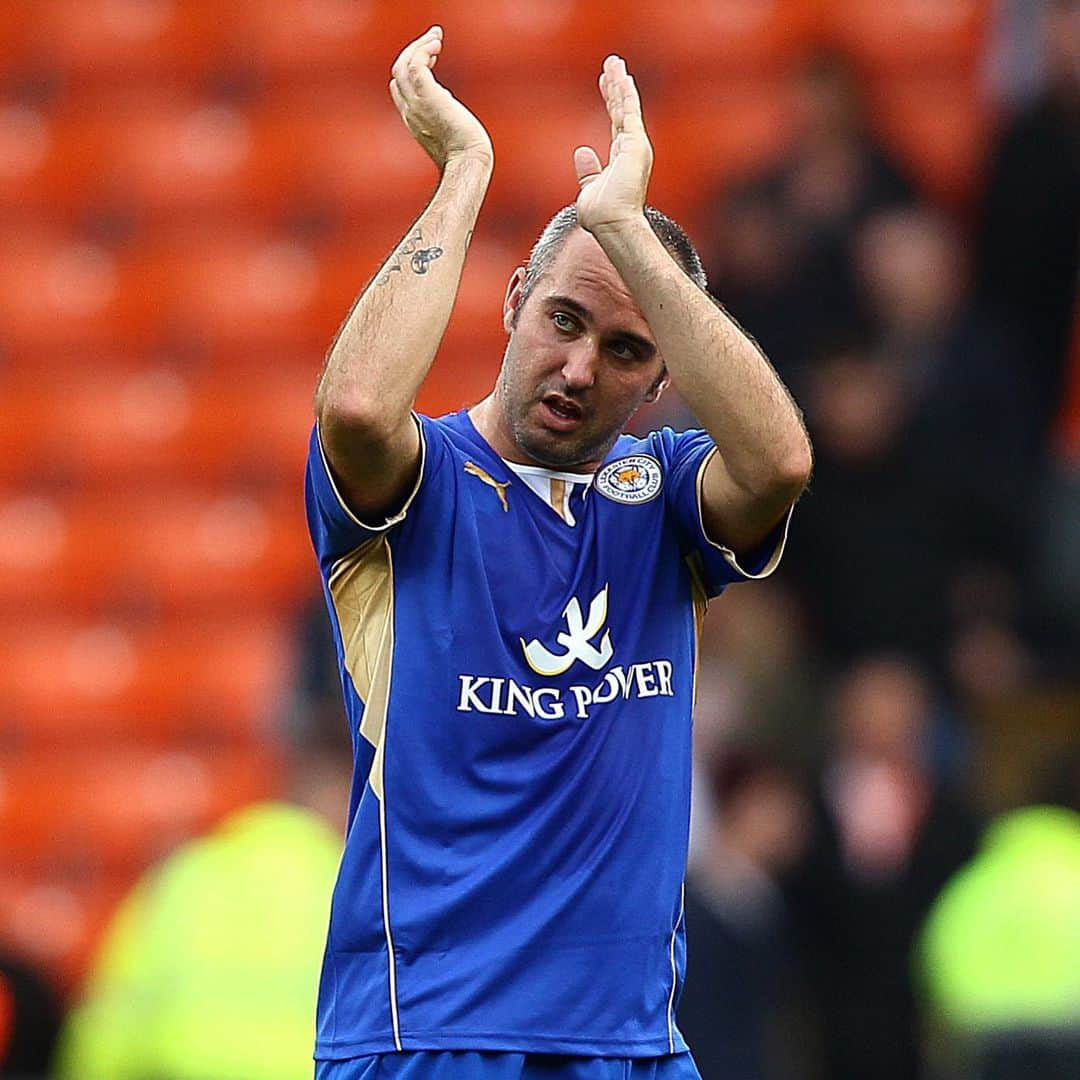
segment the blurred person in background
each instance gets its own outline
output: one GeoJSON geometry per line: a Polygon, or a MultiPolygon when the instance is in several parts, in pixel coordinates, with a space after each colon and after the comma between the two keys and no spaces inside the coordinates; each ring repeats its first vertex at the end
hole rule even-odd
{"type": "Polygon", "coordinates": [[[41,1080],[49,1075],[49,1068],[61,1021],[61,1004],[56,993],[45,978],[23,959],[9,954],[0,945],[0,1076],[9,1080],[41,1080]]]}
{"type": "Polygon", "coordinates": [[[841,341],[821,355],[808,381],[807,417],[816,439],[815,481],[800,506],[799,547],[791,553],[789,573],[806,606],[807,617],[825,660],[843,664],[866,650],[900,650],[932,667],[938,665],[949,634],[948,587],[956,553],[950,526],[952,502],[940,470],[921,456],[907,435],[913,408],[910,389],[899,373],[871,353],[865,341],[841,341]]]}
{"type": "Polygon", "coordinates": [[[686,984],[678,1011],[678,1023],[706,1080],[792,1080],[804,1074],[805,1056],[797,1041],[794,1017],[794,961],[788,916],[778,878],[799,855],[807,835],[808,807],[800,787],[782,764],[761,752],[726,749],[715,753],[704,778],[714,811],[687,873],[685,913],[690,960],[686,984]]]}
{"type": "Polygon", "coordinates": [[[972,299],[958,233],[944,217],[923,208],[879,212],[866,220],[856,240],[860,288],[870,336],[841,341],[823,353],[808,378],[807,413],[819,445],[816,477],[800,523],[805,539],[792,564],[831,657],[842,660],[868,649],[895,649],[912,654],[942,675],[956,624],[983,618],[984,611],[968,612],[966,599],[991,592],[1012,594],[1010,616],[1021,617],[1034,603],[1023,591],[1034,532],[1033,480],[1040,462],[1037,410],[1024,371],[1024,355],[1002,324],[972,299]]]}
{"type": "Polygon", "coordinates": [[[815,786],[813,823],[806,853],[788,878],[787,893],[809,999],[817,1013],[823,1057],[820,1076],[833,1080],[915,1080],[923,1074],[909,958],[915,935],[941,886],[974,849],[977,825],[963,798],[932,770],[930,748],[935,705],[931,685],[917,666],[899,657],[878,655],[858,661],[842,674],[835,692],[833,741],[815,786]]]}
{"type": "Polygon", "coordinates": [[[972,293],[960,233],[944,216],[923,207],[877,213],[864,224],[856,239],[860,287],[872,326],[875,354],[901,384],[908,405],[904,436],[926,472],[939,471],[953,511],[948,526],[965,561],[985,560],[1017,571],[1025,565],[1032,521],[1031,480],[1041,459],[1040,423],[1022,342],[1014,336],[993,307],[986,310],[972,293]]]}
{"type": "Polygon", "coordinates": [[[859,297],[851,246],[852,237],[868,217],[884,209],[909,205],[916,198],[910,180],[877,139],[867,121],[862,90],[848,61],[838,53],[818,52],[796,72],[790,85],[795,117],[789,145],[781,161],[719,200],[716,216],[717,241],[707,260],[719,294],[737,317],[751,327],[783,375],[798,392],[802,390],[801,376],[817,343],[860,328],[859,297]]]}
{"type": "Polygon", "coordinates": [[[974,240],[975,288],[981,303],[1011,328],[1024,347],[1025,372],[1039,443],[1049,458],[1028,481],[1039,495],[1037,584],[1041,611],[1036,612],[1040,652],[1052,674],[1072,678],[1080,635],[1080,382],[1080,304],[1077,287],[1080,276],[1080,2],[1076,0],[1029,0],[1002,4],[1006,21],[995,58],[1027,92],[1006,113],[988,156],[985,181],[979,199],[974,240]],[[1072,390],[1069,394],[1071,342],[1072,390]]]}
{"type": "Polygon", "coordinates": [[[1043,83],[1040,93],[1006,118],[989,155],[986,180],[979,207],[975,239],[975,286],[981,302],[1010,323],[1025,346],[1027,381],[1032,389],[1040,430],[1045,438],[1057,413],[1064,391],[1067,353],[1074,320],[1080,259],[1080,0],[1047,0],[1038,4],[1025,3],[1021,17],[1031,21],[1033,6],[1042,31],[1043,83]]]}
{"type": "Polygon", "coordinates": [[[1062,762],[1057,783],[1045,802],[1004,813],[990,825],[975,857],[952,876],[933,905],[920,934],[913,960],[927,1004],[932,1050],[944,1076],[978,1080],[1011,1080],[1036,1076],[1044,1080],[1073,1080],[1080,1075],[1080,752],[1062,762]]]}
{"type": "Polygon", "coordinates": [[[209,835],[182,846],[144,876],[117,910],[80,998],[64,1025],[56,1066],[57,1076],[73,1080],[296,1080],[310,1077],[317,983],[333,885],[342,848],[342,805],[347,799],[350,763],[346,751],[315,741],[294,746],[287,800],[254,804],[226,816],[209,835]]]}

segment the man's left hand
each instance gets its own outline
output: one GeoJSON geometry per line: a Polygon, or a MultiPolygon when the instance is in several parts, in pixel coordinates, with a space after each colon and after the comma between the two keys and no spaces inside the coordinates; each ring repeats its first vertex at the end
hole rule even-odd
{"type": "Polygon", "coordinates": [[[596,150],[588,146],[578,147],[574,153],[574,163],[580,187],[577,203],[578,221],[585,230],[595,233],[642,217],[653,158],[653,152],[643,124],[640,98],[634,81],[621,57],[611,55],[605,59],[599,85],[611,123],[612,138],[607,167],[602,167],[596,150]]]}

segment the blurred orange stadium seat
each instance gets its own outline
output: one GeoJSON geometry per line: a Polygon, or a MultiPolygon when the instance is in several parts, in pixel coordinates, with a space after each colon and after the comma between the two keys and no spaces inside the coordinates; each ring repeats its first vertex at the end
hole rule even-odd
{"type": "MultiPolygon", "coordinates": [[[[0,608],[9,616],[21,611],[30,617],[52,610],[98,614],[117,610],[183,612],[189,615],[239,611],[247,615],[287,612],[308,595],[312,586],[313,560],[298,497],[259,498],[245,491],[206,493],[170,485],[153,494],[127,495],[107,491],[63,496],[25,493],[0,498],[0,608]]],[[[298,487],[303,473],[298,467],[291,486],[298,487]]]]}
{"type": "Polygon", "coordinates": [[[968,79],[914,78],[910,80],[887,80],[875,84],[870,92],[875,125],[900,160],[906,164],[921,187],[935,201],[960,209],[970,209],[977,192],[978,177],[991,127],[989,111],[980,99],[977,87],[968,79]]]}
{"type": "Polygon", "coordinates": [[[549,86],[542,96],[520,85],[495,83],[476,88],[469,103],[483,119],[493,140],[496,164],[485,206],[485,215],[495,218],[503,217],[509,227],[538,231],[557,210],[575,199],[578,189],[573,163],[573,150],[580,145],[593,145],[606,161],[611,129],[594,86],[549,86]]]}
{"type": "Polygon", "coordinates": [[[14,226],[0,231],[0,350],[16,353],[23,348],[137,349],[149,342],[154,310],[144,304],[141,289],[124,280],[127,264],[125,254],[48,228],[14,226]]]}
{"type": "Polygon", "coordinates": [[[237,51],[242,63],[267,84],[329,80],[379,73],[387,80],[393,59],[406,42],[428,28],[414,5],[392,5],[376,0],[233,0],[231,6],[237,51]]]}
{"type": "Polygon", "coordinates": [[[112,717],[120,710],[143,719],[150,732],[172,727],[184,730],[234,730],[258,724],[253,718],[272,716],[291,675],[292,645],[288,627],[276,621],[240,613],[156,624],[119,621],[86,621],[49,617],[33,619],[12,614],[0,626],[5,663],[0,670],[0,690],[5,711],[32,734],[37,723],[55,728],[57,714],[66,710],[82,717],[88,731],[93,731],[96,716],[112,717]]]}
{"type": "Polygon", "coordinates": [[[126,213],[139,224],[152,226],[162,222],[234,221],[239,218],[274,219],[281,216],[285,176],[261,154],[248,116],[241,108],[186,95],[152,92],[81,100],[80,107],[86,119],[80,130],[82,138],[96,141],[94,178],[87,180],[86,204],[114,213],[126,213]]]}
{"type": "Polygon", "coordinates": [[[220,816],[249,802],[275,794],[280,781],[280,764],[274,752],[254,746],[154,747],[119,740],[111,745],[86,748],[76,742],[62,749],[44,746],[0,758],[5,797],[0,802],[0,858],[25,870],[67,866],[135,868],[165,853],[175,844],[203,830],[220,816]]]}
{"type": "Polygon", "coordinates": [[[96,142],[79,117],[66,116],[62,110],[52,111],[21,102],[11,101],[0,104],[0,213],[12,219],[17,214],[23,217],[30,214],[74,224],[90,204],[89,181],[96,166],[96,142]]]}
{"type": "MultiPolygon", "coordinates": [[[[153,500],[133,502],[128,511],[131,528],[125,547],[128,581],[143,587],[168,609],[244,612],[248,616],[265,612],[286,615],[308,598],[313,588],[314,561],[298,496],[292,499],[260,500],[245,493],[170,497],[168,508],[153,509],[153,500]]],[[[299,490],[302,473],[298,467],[293,484],[299,490]]]]}
{"type": "Polygon", "coordinates": [[[625,26],[627,56],[631,70],[641,66],[640,56],[657,69],[673,76],[716,74],[717,78],[778,73],[791,68],[813,46],[820,29],[820,6],[817,0],[694,0],[684,3],[672,3],[668,0],[642,0],[621,7],[616,23],[625,26]]]}
{"type": "Polygon", "coordinates": [[[694,211],[705,198],[729,183],[749,178],[777,159],[787,145],[791,121],[790,85],[781,80],[728,82],[682,80],[672,86],[667,94],[646,111],[646,121],[655,152],[653,176],[650,185],[650,200],[677,218],[687,213],[692,220],[694,211]]]}
{"type": "Polygon", "coordinates": [[[544,4],[529,0],[472,0],[454,5],[428,1],[417,14],[417,18],[398,45],[388,52],[387,67],[407,38],[426,29],[425,23],[439,23],[444,27],[445,56],[439,60],[438,73],[455,91],[460,87],[465,100],[471,104],[471,91],[487,80],[515,81],[522,71],[556,73],[563,83],[595,85],[604,57],[615,48],[615,29],[627,16],[629,6],[608,0],[548,0],[544,4]]]}
{"type": "Polygon", "coordinates": [[[130,373],[81,367],[59,382],[31,373],[0,380],[0,399],[8,421],[0,428],[0,484],[81,482],[113,489],[118,482],[144,485],[240,481],[272,487],[293,482],[302,472],[318,363],[235,373],[226,371],[187,376],[170,367],[161,365],[130,373]]]}
{"type": "Polygon", "coordinates": [[[131,869],[110,875],[39,874],[13,868],[0,877],[0,937],[50,975],[62,992],[74,992],[88,969],[94,949],[116,905],[134,881],[131,869]]]}
{"type": "Polygon", "coordinates": [[[982,58],[992,7],[986,0],[892,0],[888,3],[868,3],[864,0],[831,0],[824,7],[828,19],[827,32],[830,40],[851,54],[859,66],[869,75],[918,71],[941,75],[972,75],[982,58]]]}
{"type": "Polygon", "coordinates": [[[232,61],[226,45],[231,38],[227,5],[181,0],[37,0],[27,50],[29,60],[35,68],[55,71],[68,89],[76,91],[108,85],[122,85],[143,80],[157,82],[205,82],[227,70],[232,61]]]}
{"type": "Polygon", "coordinates": [[[152,234],[130,250],[130,271],[126,284],[153,317],[155,341],[164,346],[186,349],[253,349],[313,346],[325,340],[330,329],[319,321],[320,269],[312,249],[300,241],[243,226],[214,228],[204,225],[188,228],[179,226],[152,234]]]}
{"type": "Polygon", "coordinates": [[[304,211],[326,214],[349,223],[369,225],[384,215],[400,215],[407,220],[417,216],[438,180],[434,166],[409,135],[390,98],[383,79],[372,89],[318,89],[268,94],[252,112],[260,174],[271,178],[296,216],[304,211]]]}
{"type": "Polygon", "coordinates": [[[19,71],[25,63],[28,45],[35,22],[36,14],[31,4],[8,4],[3,17],[0,21],[0,72],[6,73],[19,71]]]}

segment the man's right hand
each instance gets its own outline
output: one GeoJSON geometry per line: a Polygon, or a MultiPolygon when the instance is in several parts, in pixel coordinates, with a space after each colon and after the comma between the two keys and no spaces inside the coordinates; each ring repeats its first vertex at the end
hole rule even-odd
{"type": "Polygon", "coordinates": [[[390,93],[408,129],[441,171],[455,158],[472,158],[491,165],[494,157],[490,137],[481,122],[442,85],[434,78],[433,71],[443,44],[442,27],[434,26],[423,35],[406,46],[399,55],[392,68],[393,77],[389,84],[390,93]]]}

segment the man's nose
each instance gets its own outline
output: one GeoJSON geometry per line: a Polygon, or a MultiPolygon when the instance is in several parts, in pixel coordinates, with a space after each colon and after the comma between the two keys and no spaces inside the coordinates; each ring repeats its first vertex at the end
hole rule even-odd
{"type": "Polygon", "coordinates": [[[587,337],[582,337],[572,344],[564,362],[562,372],[568,388],[579,389],[587,389],[594,384],[598,359],[598,349],[587,337]]]}

